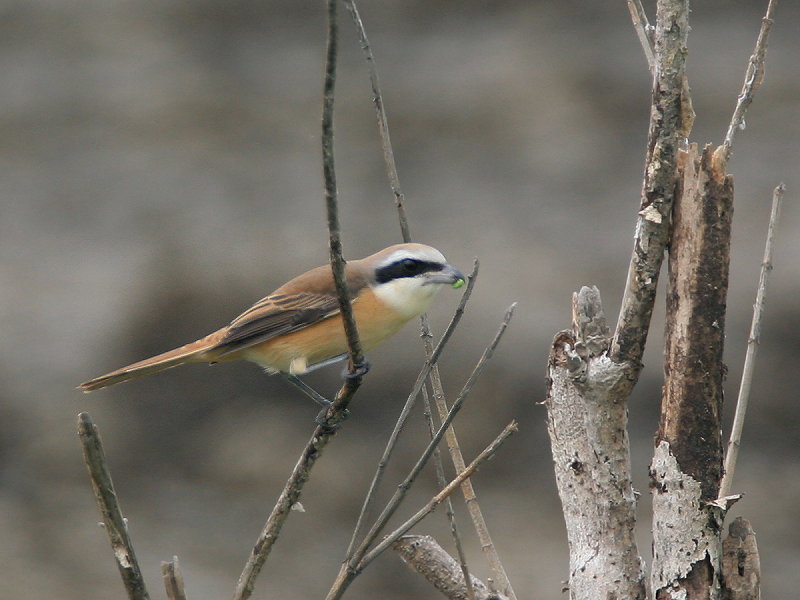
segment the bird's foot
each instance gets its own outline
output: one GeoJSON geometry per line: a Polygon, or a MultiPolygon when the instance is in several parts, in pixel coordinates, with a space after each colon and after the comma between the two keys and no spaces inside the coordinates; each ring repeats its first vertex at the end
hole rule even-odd
{"type": "Polygon", "coordinates": [[[362,363],[355,365],[352,371],[347,369],[343,370],[342,375],[343,379],[353,379],[360,378],[367,374],[371,367],[370,363],[365,360],[362,363]]]}
{"type": "MultiPolygon", "coordinates": [[[[337,431],[341,427],[341,423],[332,424],[328,423],[327,419],[328,407],[326,407],[319,412],[315,418],[315,423],[321,427],[324,433],[331,434],[337,431]]],[[[342,420],[346,419],[350,414],[348,409],[345,409],[342,413],[342,420]]]]}

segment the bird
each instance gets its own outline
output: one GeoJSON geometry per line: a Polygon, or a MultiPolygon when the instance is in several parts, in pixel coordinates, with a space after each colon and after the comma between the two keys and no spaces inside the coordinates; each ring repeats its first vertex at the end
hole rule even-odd
{"type": "MultiPolygon", "coordinates": [[[[256,363],[269,374],[281,374],[319,404],[327,407],[331,403],[297,377],[348,358],[348,346],[330,264],[310,270],[292,279],[250,307],[225,326],[193,342],[126,366],[81,383],[77,388],[87,393],[188,363],[215,363],[241,359],[256,363]]],[[[365,258],[346,262],[344,271],[356,324],[363,350],[368,351],[397,333],[408,321],[426,312],[438,291],[444,286],[461,287],[465,282],[464,275],[447,261],[441,252],[430,246],[417,243],[405,243],[390,246],[365,258]]]]}

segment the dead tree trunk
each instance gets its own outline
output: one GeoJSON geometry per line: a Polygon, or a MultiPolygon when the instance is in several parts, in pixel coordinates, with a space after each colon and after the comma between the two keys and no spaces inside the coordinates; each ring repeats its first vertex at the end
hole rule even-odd
{"type": "Polygon", "coordinates": [[[712,167],[710,145],[698,156],[697,146],[693,144],[683,158],[682,192],[674,206],[672,240],[670,246],[665,348],[665,374],[660,423],[651,470],[654,520],[654,554],[651,580],[654,598],[717,598],[720,587],[722,508],[716,504],[722,472],[721,414],[723,395],[724,364],[722,360],[728,279],[733,192],[732,178],[712,167]]]}

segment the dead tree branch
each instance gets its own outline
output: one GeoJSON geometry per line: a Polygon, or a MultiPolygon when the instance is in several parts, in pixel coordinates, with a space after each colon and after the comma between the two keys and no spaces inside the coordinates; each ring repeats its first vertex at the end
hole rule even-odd
{"type": "MultiPolygon", "coordinates": [[[[379,134],[389,183],[394,196],[403,242],[410,242],[412,238],[405,211],[405,199],[401,188],[390,137],[388,123],[375,60],[360,14],[354,0],[345,0],[356,28],[368,68],[376,114],[379,134]]],[[[498,585],[513,600],[517,599],[490,535],[473,487],[467,479],[462,489],[468,509],[485,555],[498,585]]],[[[444,397],[438,367],[434,365],[431,370],[430,377],[439,415],[442,420],[448,411],[444,397]]],[[[450,427],[446,437],[452,460],[457,471],[464,468],[464,460],[459,447],[454,428],[450,427]]],[[[421,330],[427,356],[429,360],[433,351],[431,331],[426,314],[421,316],[421,330]]],[[[352,552],[352,543],[347,556],[352,552]]]]}
{"type": "Polygon", "coordinates": [[[549,357],[547,406],[549,431],[557,485],[565,520],[570,553],[569,593],[572,600],[612,597],[644,600],[646,596],[642,561],[638,553],[634,535],[636,498],[631,482],[626,400],[633,383],[626,376],[627,368],[608,359],[609,333],[597,288],[583,287],[573,298],[573,329],[556,335],[549,357]]]}
{"type": "Polygon", "coordinates": [[[784,183],[774,188],[771,212],[763,260],[761,265],[760,274],[744,365],[737,401],[734,419],[725,457],[724,473],[719,494],[722,499],[730,494],[740,446],[744,422],[747,410],[754,368],[761,335],[761,323],[763,315],[769,275],[773,269],[772,259],[775,236],[785,189],[784,183]]]}
{"type": "Polygon", "coordinates": [[[424,577],[449,600],[469,600],[469,589],[474,591],[474,600],[507,600],[506,596],[493,592],[484,582],[474,576],[470,576],[471,588],[467,587],[461,570],[457,561],[444,550],[432,536],[410,535],[404,535],[392,544],[392,549],[396,551],[410,568],[424,577]]]}
{"type": "Polygon", "coordinates": [[[722,145],[715,150],[714,155],[717,170],[724,171],[727,163],[732,153],[733,142],[737,131],[744,130],[746,112],[753,100],[755,93],[762,83],[765,71],[765,65],[769,33],[774,22],[774,13],[776,0],[770,0],[758,35],[754,50],[749,60],[742,89],[738,97],[736,106],[722,145]]]}
{"type": "Polygon", "coordinates": [[[515,421],[511,421],[503,430],[475,459],[444,488],[416,513],[383,539],[380,543],[363,557],[356,568],[360,572],[401,536],[406,533],[426,516],[432,512],[468,479],[474,474],[482,463],[492,457],[509,436],[518,431],[518,427],[515,421]]]}
{"type": "Polygon", "coordinates": [[[677,156],[690,132],[694,116],[688,94],[685,73],[686,44],[688,33],[688,0],[662,0],[658,3],[655,36],[656,69],[654,81],[646,162],[639,216],[636,225],[635,241],[620,313],[610,351],[610,358],[616,362],[630,362],[632,367],[638,369],[647,339],[664,252],[669,238],[670,218],[677,180],[677,156]]]}
{"type": "Polygon", "coordinates": [[[150,600],[141,571],[137,561],[127,527],[127,522],[122,515],[105,457],[101,439],[97,429],[87,412],[79,413],[78,424],[78,431],[83,450],[84,459],[97,503],[103,518],[103,525],[109,537],[116,562],[129,598],[133,600],[150,600]]]}
{"type": "Polygon", "coordinates": [[[174,556],[172,561],[166,561],[161,563],[162,576],[166,590],[168,600],[188,600],[185,593],[183,577],[179,565],[178,557],[174,556]]]}
{"type": "MultiPolygon", "coordinates": [[[[454,402],[447,416],[419,459],[387,504],[381,514],[358,546],[343,564],[326,598],[328,600],[334,600],[340,598],[352,581],[363,568],[362,561],[367,554],[371,546],[397,508],[404,497],[411,484],[425,465],[457,413],[470,393],[503,336],[513,315],[515,303],[507,311],[501,324],[493,340],[485,350],[454,402]]],[[[456,478],[460,483],[463,479],[456,478]]]]}
{"type": "Polygon", "coordinates": [[[670,249],[665,346],[664,387],[661,409],[661,417],[651,469],[653,500],[653,556],[652,587],[655,598],[674,598],[683,593],[690,598],[713,598],[719,595],[720,575],[722,510],[712,502],[718,497],[722,468],[721,416],[724,372],[723,353],[730,250],[730,232],[733,204],[733,183],[730,177],[714,170],[710,145],[699,156],[696,145],[692,144],[683,162],[682,193],[673,210],[673,236],[670,249]]]}
{"type": "Polygon", "coordinates": [[[755,534],[749,521],[741,517],[737,517],[729,526],[729,534],[723,543],[723,587],[722,600],[760,600],[760,586],[761,574],[759,554],[755,534]]]}
{"type": "Polygon", "coordinates": [[[641,45],[647,61],[650,72],[653,73],[655,68],[655,57],[653,48],[654,44],[653,35],[653,28],[649,23],[645,12],[640,0],[627,0],[627,4],[630,12],[634,28],[641,45]]]}
{"type": "Polygon", "coordinates": [[[426,360],[418,376],[390,435],[389,439],[380,459],[363,504],[346,553],[346,562],[351,559],[358,543],[363,537],[367,521],[372,511],[377,491],[388,463],[396,446],[399,437],[409,417],[424,384],[460,321],[463,315],[466,304],[471,296],[476,281],[479,268],[479,262],[475,261],[472,272],[468,277],[468,282],[459,304],[451,320],[430,356],[426,360]]]}
{"type": "MultiPolygon", "coordinates": [[[[476,600],[475,593],[472,586],[472,581],[456,520],[452,499],[448,497],[446,504],[446,513],[450,526],[450,530],[463,578],[467,600],[476,600]]],[[[422,391],[426,418],[431,436],[435,436],[436,430],[433,414],[434,409],[426,387],[422,391]]],[[[447,483],[440,451],[438,447],[434,452],[433,459],[438,484],[442,489],[447,483]]]]}

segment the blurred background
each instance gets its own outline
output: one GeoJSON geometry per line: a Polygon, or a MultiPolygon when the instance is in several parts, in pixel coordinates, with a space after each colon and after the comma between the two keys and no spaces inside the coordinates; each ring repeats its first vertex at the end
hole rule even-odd
{"type": "MultiPolygon", "coordinates": [[[[3,0],[0,4],[0,328],[0,540],[0,598],[123,599],[124,593],[88,482],[76,434],[76,414],[88,410],[99,426],[134,544],[154,597],[163,597],[158,563],[178,554],[192,599],[228,598],[253,542],[313,427],[317,408],[278,378],[266,378],[254,364],[186,367],[86,396],[73,389],[80,381],[205,335],[295,274],[328,260],[319,141],[325,27],[323,3],[299,1],[103,1],[3,0]]],[[[515,417],[521,430],[474,480],[499,551],[520,598],[557,599],[568,573],[566,539],[551,468],[543,406],[545,362],[552,335],[570,324],[570,294],[584,284],[599,285],[611,323],[615,322],[631,248],[648,124],[650,78],[624,2],[427,2],[383,0],[362,5],[363,17],[376,54],[413,236],[436,246],[465,271],[478,256],[482,270],[473,299],[441,365],[447,393],[454,397],[512,300],[520,303],[508,335],[456,423],[467,461],[515,417]]],[[[800,318],[800,211],[797,207],[800,124],[800,9],[783,2],[772,34],[765,80],[734,147],[736,201],[726,354],[729,371],[725,424],[731,423],[774,186],[783,180],[789,186],[735,491],[747,494],[731,513],[750,518],[759,536],[765,597],[792,597],[800,582],[797,497],[800,493],[800,318]]],[[[352,407],[352,415],[320,460],[302,498],[306,513],[293,513],[260,579],[255,597],[321,598],[335,576],[376,461],[424,356],[413,324],[390,342],[369,354],[373,368],[352,407]]],[[[400,240],[392,197],[386,181],[366,71],[349,17],[343,8],[336,120],[336,153],[345,257],[359,258],[400,240]]],[[[708,1],[694,5],[688,67],[697,117],[693,141],[719,143],[725,133],[766,2],[708,1]]],[[[648,468],[657,421],[661,374],[662,297],[656,314],[642,378],[630,402],[635,484],[640,492],[640,550],[649,563],[648,468]]],[[[438,594],[390,553],[371,566],[349,592],[353,598],[438,598],[438,594]]],[[[420,412],[387,475],[384,497],[406,472],[426,437],[420,412]]],[[[408,516],[437,489],[432,471],[426,471],[399,516],[408,516]]],[[[443,330],[459,294],[444,290],[431,315],[435,331],[443,330]]],[[[460,503],[460,522],[476,574],[488,574],[460,503]]],[[[443,511],[422,522],[414,531],[434,534],[449,548],[443,511]]],[[[338,368],[307,378],[325,394],[339,388],[338,368]]]]}

